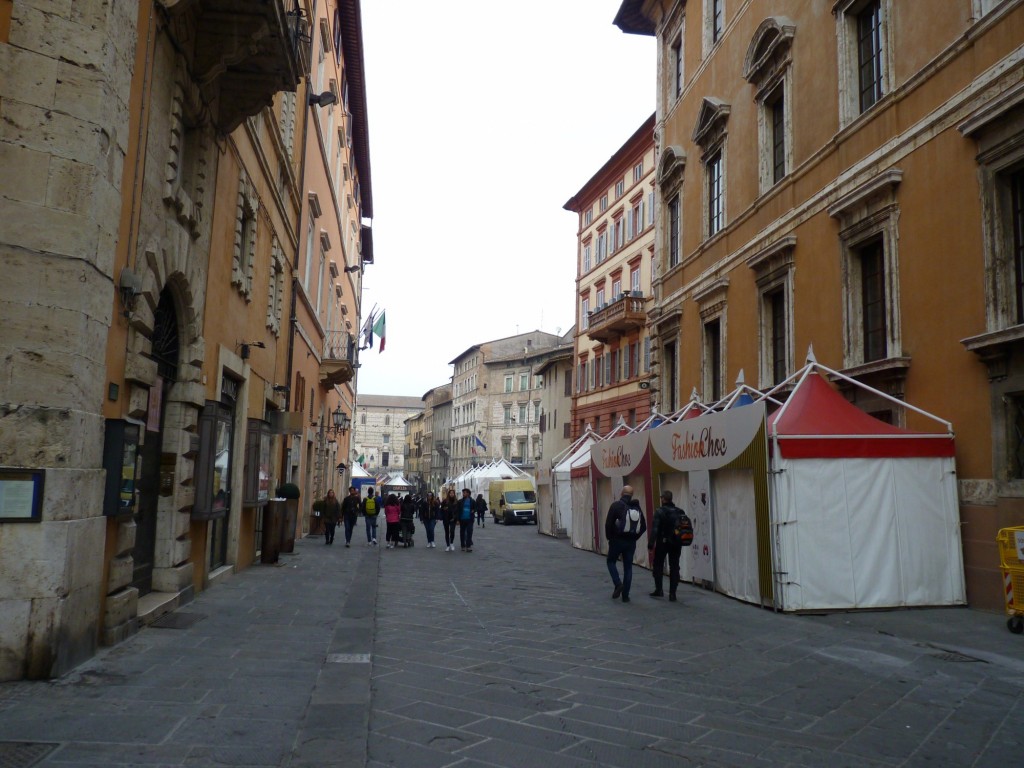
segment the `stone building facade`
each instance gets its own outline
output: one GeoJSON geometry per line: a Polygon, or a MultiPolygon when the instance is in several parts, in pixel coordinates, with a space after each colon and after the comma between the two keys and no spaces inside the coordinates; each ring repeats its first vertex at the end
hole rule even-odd
{"type": "Polygon", "coordinates": [[[582,435],[588,425],[600,434],[610,432],[620,419],[632,427],[647,418],[651,411],[651,370],[648,314],[653,303],[651,288],[655,230],[654,151],[654,117],[653,113],[563,207],[578,215],[577,280],[577,316],[575,350],[576,377],[572,421],[572,438],[582,435]]]}
{"type": "MultiPolygon", "coordinates": [[[[0,355],[9,362],[0,385],[0,482],[26,500],[0,514],[0,558],[4,587],[0,596],[0,679],[57,677],[93,654],[98,644],[114,643],[223,575],[250,564],[258,551],[262,509],[276,484],[286,478],[283,434],[287,429],[292,300],[303,165],[302,142],[313,15],[311,2],[212,0],[109,3],[93,0],[74,3],[0,1],[0,157],[5,173],[0,185],[0,255],[6,269],[0,295],[0,355]]],[[[330,3],[335,32],[358,36],[358,1],[330,3]]]]}
{"type": "Polygon", "coordinates": [[[536,353],[556,347],[560,340],[559,336],[537,330],[472,346],[449,363],[453,366],[452,389],[452,418],[449,475],[454,477],[471,467],[502,456],[515,463],[532,463],[531,450],[539,450],[539,392],[530,362],[536,353]]]}
{"type": "Polygon", "coordinates": [[[352,431],[351,458],[365,468],[370,474],[393,473],[404,470],[406,432],[405,423],[408,418],[422,412],[424,407],[423,401],[416,397],[366,394],[360,393],[357,398],[356,411],[352,431]]]}
{"type": "MultiPolygon", "coordinates": [[[[952,422],[957,436],[957,469],[968,600],[973,606],[1001,610],[1004,598],[995,538],[999,528],[1024,524],[1023,402],[1024,274],[1021,267],[1024,197],[1024,3],[1019,0],[948,0],[937,14],[930,4],[874,0],[774,0],[767,2],[624,0],[614,22],[626,32],[655,36],[658,42],[656,138],[656,236],[653,319],[656,405],[665,411],[693,389],[709,402],[743,371],[748,383],[767,388],[800,367],[811,344],[819,362],[952,422]]],[[[904,427],[927,428],[912,411],[850,391],[846,394],[863,410],[904,427]]]]}

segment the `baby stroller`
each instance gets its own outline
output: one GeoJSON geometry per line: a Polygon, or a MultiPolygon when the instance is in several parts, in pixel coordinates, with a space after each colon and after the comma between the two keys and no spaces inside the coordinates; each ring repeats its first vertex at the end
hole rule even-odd
{"type": "Polygon", "coordinates": [[[415,531],[414,518],[414,513],[412,505],[403,505],[399,522],[399,539],[398,544],[404,547],[409,547],[414,546],[413,536],[415,531]]]}

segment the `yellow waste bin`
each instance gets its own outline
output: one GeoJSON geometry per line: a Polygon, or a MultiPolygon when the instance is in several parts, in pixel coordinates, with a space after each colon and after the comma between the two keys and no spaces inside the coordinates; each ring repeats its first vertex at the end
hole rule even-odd
{"type": "Polygon", "coordinates": [[[1017,634],[1024,632],[1024,526],[1003,528],[998,532],[997,539],[1000,556],[1000,565],[1003,578],[1005,604],[1008,617],[1007,626],[1010,632],[1017,634]]]}

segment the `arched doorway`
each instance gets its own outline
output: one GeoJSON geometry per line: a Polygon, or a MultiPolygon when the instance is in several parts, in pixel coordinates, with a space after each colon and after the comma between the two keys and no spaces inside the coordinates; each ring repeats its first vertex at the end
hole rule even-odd
{"type": "Polygon", "coordinates": [[[173,494],[174,465],[178,455],[172,453],[167,456],[168,466],[164,467],[163,440],[163,427],[168,393],[177,379],[180,352],[179,327],[173,299],[169,289],[164,287],[155,311],[151,350],[151,358],[157,363],[157,380],[151,388],[145,440],[141,448],[141,476],[138,483],[139,501],[134,516],[136,527],[135,545],[133,551],[134,568],[132,583],[142,595],[151,591],[154,560],[159,498],[173,494]]]}

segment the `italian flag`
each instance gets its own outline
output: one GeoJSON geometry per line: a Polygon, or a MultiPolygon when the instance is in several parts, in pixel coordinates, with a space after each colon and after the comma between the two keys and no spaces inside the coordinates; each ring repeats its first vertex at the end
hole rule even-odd
{"type": "Polygon", "coordinates": [[[385,348],[386,338],[386,329],[385,312],[381,311],[380,315],[374,323],[372,329],[373,333],[379,337],[380,341],[378,352],[383,352],[385,348]]]}

